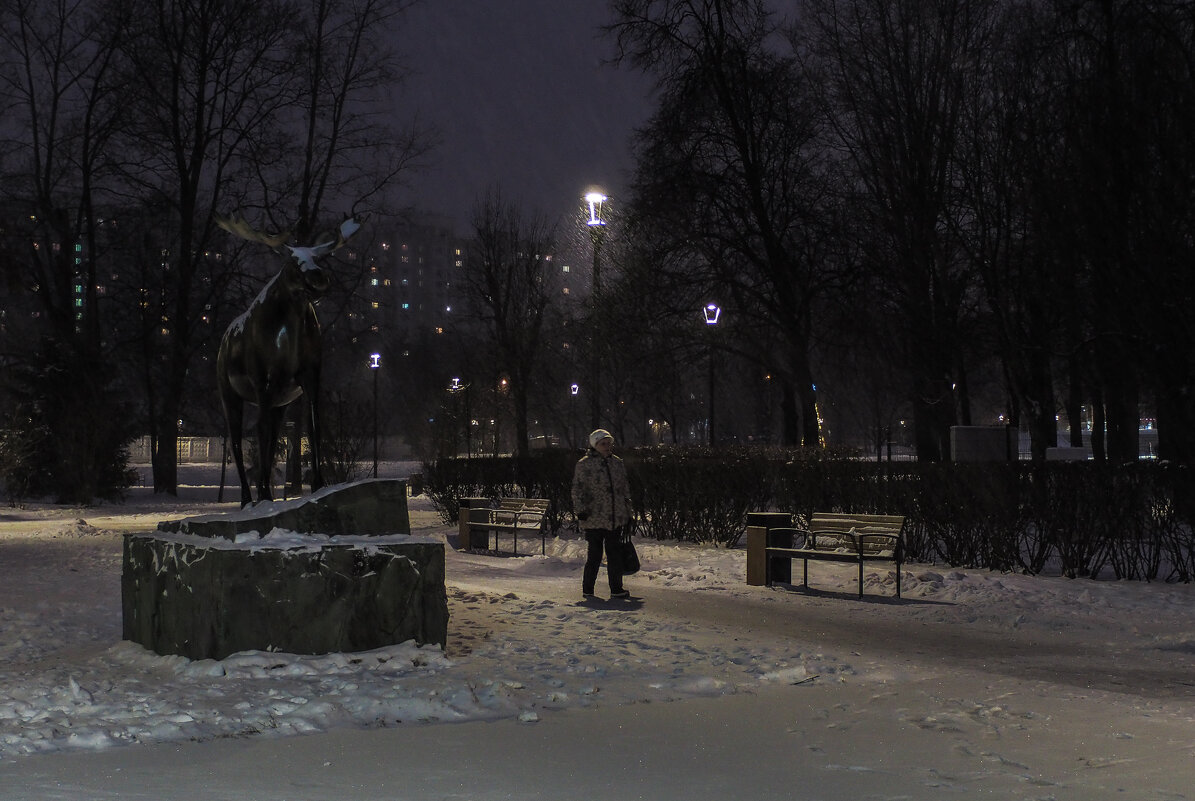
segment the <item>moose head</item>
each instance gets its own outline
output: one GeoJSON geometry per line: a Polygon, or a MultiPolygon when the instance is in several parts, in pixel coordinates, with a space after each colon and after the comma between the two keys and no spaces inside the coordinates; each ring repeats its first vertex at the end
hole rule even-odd
{"type": "Polygon", "coordinates": [[[353,216],[346,217],[336,230],[319,233],[311,246],[300,246],[287,244],[293,233],[293,229],[273,234],[268,234],[255,229],[241,216],[225,216],[217,213],[214,218],[219,227],[247,241],[265,244],[277,253],[289,256],[288,270],[284,268],[283,272],[292,282],[296,281],[316,298],[326,292],[331,283],[326,271],[320,262],[321,258],[339,249],[360,229],[361,219],[353,216]]]}

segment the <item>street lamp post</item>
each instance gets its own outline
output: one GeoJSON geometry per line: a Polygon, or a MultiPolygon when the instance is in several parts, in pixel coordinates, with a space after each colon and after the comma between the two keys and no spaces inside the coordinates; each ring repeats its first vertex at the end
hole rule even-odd
{"type": "Polygon", "coordinates": [[[600,321],[598,316],[599,298],[601,291],[601,267],[600,254],[605,224],[602,218],[602,207],[607,197],[599,192],[588,192],[584,198],[588,205],[589,215],[587,222],[591,234],[593,250],[593,268],[591,292],[591,303],[593,319],[591,335],[591,350],[592,354],[591,373],[592,386],[591,401],[591,425],[594,430],[601,425],[601,413],[600,346],[602,342],[600,321]]]}
{"type": "Polygon", "coordinates": [[[462,383],[460,377],[454,377],[451,384],[448,389],[454,396],[459,393],[463,393],[464,399],[465,426],[466,444],[466,458],[471,459],[471,423],[469,399],[469,391],[470,383],[466,382],[462,383]]]}
{"type": "Polygon", "coordinates": [[[378,374],[380,366],[380,353],[373,353],[370,357],[370,366],[373,378],[373,460],[372,474],[375,480],[378,476],[379,446],[378,421],[378,374]]]}
{"type": "Polygon", "coordinates": [[[709,368],[708,383],[708,446],[713,447],[716,441],[715,430],[715,383],[716,377],[713,340],[713,331],[719,320],[721,311],[720,307],[711,302],[703,308],[705,322],[710,331],[708,347],[708,364],[709,368]]]}
{"type": "Polygon", "coordinates": [[[570,385],[570,407],[568,425],[568,442],[570,447],[573,447],[577,441],[575,429],[576,423],[576,398],[579,392],[580,387],[576,382],[570,385]]]}

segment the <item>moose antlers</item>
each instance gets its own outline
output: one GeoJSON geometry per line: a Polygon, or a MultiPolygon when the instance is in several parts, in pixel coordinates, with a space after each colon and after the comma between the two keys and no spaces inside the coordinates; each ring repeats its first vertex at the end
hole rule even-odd
{"type": "MultiPolygon", "coordinates": [[[[317,259],[340,248],[360,229],[363,215],[346,217],[335,231],[320,233],[315,244],[308,246],[285,245],[303,270],[315,269],[317,259]]],[[[216,213],[213,218],[219,226],[229,232],[248,241],[264,243],[275,250],[290,240],[294,228],[275,234],[266,234],[256,229],[239,215],[231,217],[216,213]]]]}
{"type": "Polygon", "coordinates": [[[291,238],[292,230],[288,230],[274,234],[266,234],[254,228],[242,217],[238,215],[229,217],[216,212],[213,216],[218,226],[231,233],[247,241],[264,243],[272,248],[277,248],[287,242],[291,238]]]}

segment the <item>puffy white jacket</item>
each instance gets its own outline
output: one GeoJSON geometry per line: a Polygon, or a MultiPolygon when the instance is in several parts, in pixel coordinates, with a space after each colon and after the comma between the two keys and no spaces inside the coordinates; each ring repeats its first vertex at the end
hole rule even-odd
{"type": "Polygon", "coordinates": [[[629,480],[624,462],[616,456],[603,457],[592,447],[576,464],[571,490],[573,509],[583,529],[617,529],[631,521],[631,508],[629,480]]]}

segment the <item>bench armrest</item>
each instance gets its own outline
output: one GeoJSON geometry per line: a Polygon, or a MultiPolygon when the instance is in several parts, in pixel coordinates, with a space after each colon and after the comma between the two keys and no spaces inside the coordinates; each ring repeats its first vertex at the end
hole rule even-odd
{"type": "Polygon", "coordinates": [[[525,509],[516,513],[515,518],[515,522],[516,528],[526,523],[528,528],[535,527],[542,527],[545,522],[545,512],[533,509],[525,509]]]}
{"type": "Polygon", "coordinates": [[[766,542],[766,547],[781,547],[800,548],[813,547],[808,544],[810,534],[806,529],[791,527],[779,527],[767,529],[766,542]],[[777,541],[782,541],[787,544],[778,546],[777,541]]]}
{"type": "Polygon", "coordinates": [[[834,532],[841,542],[849,542],[856,554],[872,554],[885,550],[890,550],[898,556],[901,552],[903,537],[899,534],[895,533],[871,531],[858,531],[854,528],[846,532],[834,532]]]}

